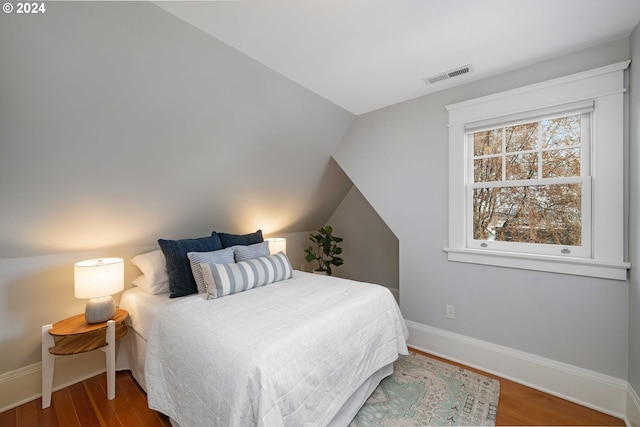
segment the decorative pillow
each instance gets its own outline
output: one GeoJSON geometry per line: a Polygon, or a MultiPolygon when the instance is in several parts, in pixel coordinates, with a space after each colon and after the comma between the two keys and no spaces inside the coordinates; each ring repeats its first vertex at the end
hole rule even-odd
{"type": "Polygon", "coordinates": [[[240,292],[286,279],[292,277],[292,269],[289,261],[287,257],[283,252],[272,256],[256,258],[236,263],[218,264],[212,263],[200,264],[204,280],[206,284],[208,295],[208,299],[214,299],[231,294],[240,292]]]}
{"type": "Polygon", "coordinates": [[[246,235],[241,235],[225,233],[219,233],[213,232],[212,235],[217,234],[220,238],[223,248],[239,245],[249,245],[263,242],[264,241],[261,230],[259,230],[254,233],[244,234],[246,235]]]}
{"type": "Polygon", "coordinates": [[[271,255],[270,254],[268,241],[259,243],[243,246],[245,245],[238,245],[230,247],[229,249],[233,249],[235,260],[235,262],[239,262],[247,260],[271,255]]]}
{"type": "Polygon", "coordinates": [[[166,292],[168,290],[169,278],[167,271],[166,260],[161,250],[157,250],[140,254],[130,260],[138,267],[146,278],[148,279],[149,289],[167,289],[158,293],[166,292]]]}
{"type": "Polygon", "coordinates": [[[132,281],[132,284],[137,287],[150,294],[158,294],[165,293],[169,291],[169,283],[167,279],[164,283],[160,285],[156,284],[152,284],[146,275],[142,274],[132,281]]]}
{"type": "Polygon", "coordinates": [[[166,259],[166,266],[169,278],[169,286],[171,291],[170,298],[179,297],[197,293],[197,287],[191,269],[189,260],[187,256],[187,252],[206,252],[223,249],[219,238],[215,233],[210,237],[205,237],[193,239],[173,240],[158,239],[158,243],[166,259]]]}
{"type": "Polygon", "coordinates": [[[202,293],[206,292],[206,285],[203,278],[200,266],[201,263],[214,263],[221,264],[234,262],[234,250],[232,248],[228,248],[210,252],[190,252],[186,254],[189,260],[191,269],[197,288],[198,293],[202,293]]]}

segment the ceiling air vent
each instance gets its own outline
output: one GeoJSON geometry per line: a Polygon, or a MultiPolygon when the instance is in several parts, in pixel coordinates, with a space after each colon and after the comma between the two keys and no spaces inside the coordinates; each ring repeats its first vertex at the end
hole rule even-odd
{"type": "Polygon", "coordinates": [[[442,73],[423,79],[428,84],[432,84],[446,80],[464,75],[473,72],[473,66],[470,64],[442,73]]]}

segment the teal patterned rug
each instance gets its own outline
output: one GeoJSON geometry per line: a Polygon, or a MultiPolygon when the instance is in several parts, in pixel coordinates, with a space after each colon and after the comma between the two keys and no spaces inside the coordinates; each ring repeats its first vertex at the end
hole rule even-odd
{"type": "Polygon", "coordinates": [[[495,426],[500,389],[499,381],[412,352],[408,356],[401,356],[394,364],[394,373],[382,381],[360,410],[348,427],[447,426],[495,426]]]}

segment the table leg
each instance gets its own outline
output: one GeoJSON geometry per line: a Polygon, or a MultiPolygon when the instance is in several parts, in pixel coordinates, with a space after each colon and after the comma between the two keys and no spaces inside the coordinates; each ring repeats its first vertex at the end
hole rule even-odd
{"type": "Polygon", "coordinates": [[[116,349],[115,330],[115,323],[112,319],[107,322],[106,341],[107,345],[104,349],[106,356],[107,383],[108,399],[111,400],[115,398],[115,353],[116,349]]]}
{"type": "Polygon", "coordinates": [[[55,361],[56,357],[49,352],[49,348],[54,346],[55,344],[53,337],[49,334],[49,330],[53,327],[49,324],[42,327],[42,408],[48,408],[51,403],[51,399],[53,380],[55,361]]]}

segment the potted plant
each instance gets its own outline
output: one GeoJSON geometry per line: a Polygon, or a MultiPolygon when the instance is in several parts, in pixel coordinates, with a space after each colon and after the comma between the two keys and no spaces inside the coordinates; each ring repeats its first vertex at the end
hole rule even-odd
{"type": "Polygon", "coordinates": [[[318,230],[318,234],[310,234],[309,238],[316,246],[309,246],[305,251],[306,255],[305,259],[308,262],[318,261],[318,268],[313,272],[323,272],[328,275],[332,275],[332,271],[331,266],[339,266],[343,264],[343,259],[337,255],[342,254],[342,249],[336,244],[343,241],[343,238],[339,237],[333,235],[333,228],[327,225],[318,230]]]}

